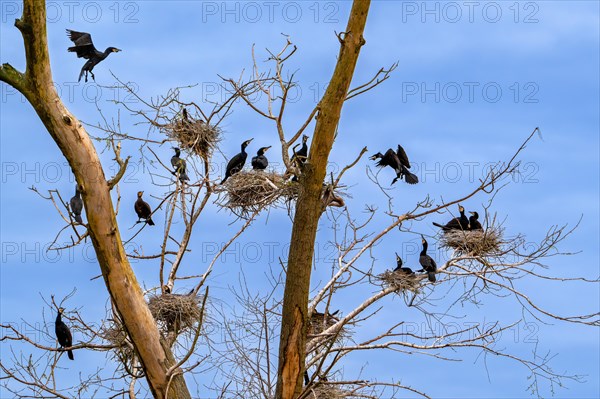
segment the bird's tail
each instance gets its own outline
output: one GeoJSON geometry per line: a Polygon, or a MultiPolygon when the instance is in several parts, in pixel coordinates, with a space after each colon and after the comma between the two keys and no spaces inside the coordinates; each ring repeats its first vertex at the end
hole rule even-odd
{"type": "Polygon", "coordinates": [[[434,282],[436,282],[436,279],[435,272],[428,272],[428,277],[429,281],[433,283],[434,282]]]}
{"type": "Polygon", "coordinates": [[[155,224],[151,218],[152,217],[150,217],[146,220],[148,225],[154,226],[155,224]]]}
{"type": "Polygon", "coordinates": [[[227,180],[229,176],[226,175],[223,180],[222,180],[220,184],[221,184],[221,185],[225,183],[226,179],[227,180]]]}
{"type": "Polygon", "coordinates": [[[403,165],[401,165],[402,169],[401,173],[404,177],[405,182],[412,185],[412,184],[416,184],[419,182],[418,177],[414,174],[413,174],[403,165]]]}
{"type": "Polygon", "coordinates": [[[443,229],[446,230],[446,227],[445,226],[435,222],[433,222],[431,223],[435,226],[443,229]]]}
{"type": "Polygon", "coordinates": [[[180,182],[184,183],[182,182],[188,181],[190,180],[186,173],[187,172],[181,172],[179,177],[180,181],[180,182]]]}
{"type": "Polygon", "coordinates": [[[83,224],[83,222],[82,218],[80,214],[75,214],[74,217],[75,221],[80,224],[83,224]]]}
{"type": "Polygon", "coordinates": [[[72,350],[68,350],[67,353],[68,357],[70,360],[74,360],[74,356],[72,350]]]}

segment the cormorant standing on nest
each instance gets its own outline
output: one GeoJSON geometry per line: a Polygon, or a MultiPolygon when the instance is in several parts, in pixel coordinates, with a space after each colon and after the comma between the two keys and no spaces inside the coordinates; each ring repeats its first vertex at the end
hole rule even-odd
{"type": "Polygon", "coordinates": [[[421,235],[423,248],[420,254],[419,261],[423,268],[418,272],[427,272],[429,281],[434,283],[436,280],[436,275],[437,267],[436,263],[432,257],[427,254],[428,243],[422,235],[421,235]]]}
{"type": "Polygon", "coordinates": [[[465,214],[465,210],[463,206],[459,205],[460,217],[456,217],[449,221],[446,225],[442,225],[435,222],[432,224],[443,229],[443,231],[456,230],[465,230],[465,231],[469,229],[469,220],[465,214]]]}
{"type": "MultiPolygon", "coordinates": [[[[302,137],[302,147],[297,152],[296,149],[300,144],[295,145],[292,150],[294,154],[292,155],[291,159],[291,163],[301,170],[307,160],[308,154],[308,149],[307,142],[310,136],[304,135],[302,137]]],[[[292,179],[294,182],[298,180],[296,175],[292,179]]]]}
{"type": "Polygon", "coordinates": [[[138,198],[134,206],[135,211],[138,217],[138,223],[140,219],[145,219],[148,225],[156,225],[151,218],[152,211],[150,205],[142,199],[143,191],[139,191],[137,194],[138,198]]]}
{"type": "Polygon", "coordinates": [[[262,147],[257,151],[257,155],[251,159],[251,164],[254,170],[263,170],[267,168],[268,164],[268,160],[264,154],[271,146],[267,146],[269,147],[262,147]]]}
{"type": "MultiPolygon", "coordinates": [[[[64,311],[64,308],[59,308],[55,323],[55,332],[59,345],[64,348],[72,346],[72,336],[70,331],[68,327],[62,320],[61,316],[64,311]]],[[[67,352],[69,360],[74,360],[74,358],[72,350],[68,350],[67,352]]]]}
{"type": "Polygon", "coordinates": [[[176,169],[172,172],[175,176],[179,175],[179,179],[182,183],[190,180],[186,172],[186,161],[180,158],[181,152],[179,148],[173,147],[175,154],[171,159],[171,165],[176,169]]]}
{"type": "Polygon", "coordinates": [[[85,82],[87,82],[88,73],[91,74],[93,80],[95,81],[95,77],[92,71],[95,66],[106,58],[110,53],[122,51],[120,49],[113,47],[109,47],[103,52],[98,51],[93,44],[91,36],[89,33],[73,31],[67,29],[67,34],[71,40],[76,45],[68,48],[68,52],[76,52],[78,58],[84,58],[88,60],[84,65],[81,70],[78,81],[80,81],[83,75],[85,74],[85,82]]]}
{"type": "Polygon", "coordinates": [[[401,146],[399,146],[398,151],[402,150],[400,155],[404,158],[401,160],[396,152],[391,148],[387,150],[385,154],[377,153],[370,158],[372,160],[378,160],[376,166],[381,167],[390,166],[396,173],[396,177],[391,184],[395,184],[397,180],[403,177],[406,183],[410,184],[414,184],[418,183],[418,177],[408,171],[407,166],[410,167],[410,163],[409,163],[405,153],[401,146]]]}
{"type": "Polygon", "coordinates": [[[394,270],[394,272],[399,272],[408,275],[413,275],[414,273],[411,268],[405,267],[403,267],[403,262],[400,256],[396,253],[396,256],[397,266],[394,270]]]}
{"type": "Polygon", "coordinates": [[[224,179],[220,182],[222,184],[231,176],[240,171],[243,167],[247,158],[247,154],[245,150],[246,148],[253,139],[245,140],[241,145],[241,152],[235,155],[228,163],[226,169],[226,173],[224,179]]]}
{"type": "Polygon", "coordinates": [[[182,113],[182,117],[184,122],[190,122],[187,109],[184,107],[183,106],[182,113]]]}
{"type": "Polygon", "coordinates": [[[468,212],[472,214],[473,215],[469,217],[469,230],[483,230],[483,228],[481,224],[478,220],[479,216],[477,212],[468,212]]]}
{"type": "Polygon", "coordinates": [[[83,221],[81,215],[83,207],[83,202],[80,195],[79,186],[76,186],[76,189],[75,194],[70,200],[70,205],[71,211],[76,222],[83,225],[83,221]]]}

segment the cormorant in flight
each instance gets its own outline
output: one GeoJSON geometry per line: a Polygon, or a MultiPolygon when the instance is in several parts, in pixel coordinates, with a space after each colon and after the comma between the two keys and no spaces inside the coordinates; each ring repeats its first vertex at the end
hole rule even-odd
{"type": "Polygon", "coordinates": [[[73,31],[67,29],[67,34],[71,40],[76,45],[68,48],[68,52],[76,52],[78,58],[84,58],[88,60],[82,68],[78,80],[79,82],[85,73],[85,82],[87,82],[88,73],[91,74],[93,80],[95,81],[95,77],[92,71],[95,66],[106,58],[110,53],[122,51],[120,49],[113,47],[109,47],[103,52],[98,51],[93,44],[91,36],[89,33],[73,31]]]}
{"type": "Polygon", "coordinates": [[[83,225],[83,221],[81,215],[83,207],[83,202],[80,195],[79,186],[76,186],[76,189],[75,194],[70,200],[70,205],[71,211],[76,222],[83,225]]]}
{"type": "Polygon", "coordinates": [[[420,254],[419,261],[423,269],[419,270],[419,272],[427,272],[429,281],[434,283],[436,280],[436,275],[437,267],[436,263],[432,257],[427,254],[428,243],[422,235],[421,235],[423,248],[420,254]]]}
{"type": "MultiPolygon", "coordinates": [[[[63,307],[59,308],[55,323],[55,331],[56,337],[60,346],[64,348],[72,347],[72,336],[70,331],[68,327],[62,320],[61,316],[64,311],[63,307]]],[[[69,349],[67,352],[69,360],[74,360],[73,352],[69,349]]]]}
{"type": "Polygon", "coordinates": [[[140,219],[145,219],[148,225],[156,225],[151,218],[152,211],[150,205],[142,199],[143,191],[139,191],[137,194],[138,198],[135,203],[134,208],[136,213],[138,217],[138,223],[140,219]]]}
{"type": "Polygon", "coordinates": [[[251,159],[251,164],[254,170],[263,170],[267,168],[268,164],[268,160],[264,154],[271,146],[267,146],[269,147],[262,147],[257,151],[257,155],[251,159]]]}
{"type": "Polygon", "coordinates": [[[456,217],[449,221],[446,225],[442,225],[435,222],[432,223],[438,227],[442,228],[443,231],[456,230],[468,230],[469,226],[469,220],[465,214],[465,210],[463,206],[459,205],[460,217],[456,217]]]}
{"type": "Polygon", "coordinates": [[[473,215],[469,217],[469,230],[483,230],[483,228],[481,224],[478,220],[479,216],[477,212],[468,212],[472,214],[473,215]]]}
{"type": "Polygon", "coordinates": [[[411,184],[415,184],[419,182],[417,176],[409,172],[407,168],[411,167],[406,154],[400,145],[398,147],[397,153],[391,148],[387,150],[385,154],[377,153],[370,158],[372,160],[379,160],[375,166],[380,167],[390,166],[396,173],[396,177],[391,184],[395,184],[397,180],[403,177],[406,183],[411,184]]]}
{"type": "Polygon", "coordinates": [[[396,253],[396,256],[397,266],[394,270],[394,272],[399,272],[408,275],[414,275],[414,273],[411,268],[405,267],[403,267],[403,262],[400,256],[396,253]]]}
{"type": "Polygon", "coordinates": [[[247,154],[245,150],[246,148],[253,139],[245,140],[241,145],[241,152],[235,155],[228,163],[226,169],[226,173],[224,179],[220,182],[222,184],[231,176],[240,171],[243,167],[247,158],[247,154]]]}
{"type": "Polygon", "coordinates": [[[174,172],[172,172],[175,176],[179,175],[179,179],[182,183],[190,180],[186,172],[186,161],[180,157],[181,153],[180,149],[176,147],[172,147],[176,154],[171,158],[171,164],[174,168],[174,172]]]}

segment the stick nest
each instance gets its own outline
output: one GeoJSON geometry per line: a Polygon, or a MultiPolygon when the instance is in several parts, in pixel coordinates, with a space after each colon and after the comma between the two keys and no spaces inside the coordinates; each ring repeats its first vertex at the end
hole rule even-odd
{"type": "Polygon", "coordinates": [[[202,313],[200,297],[192,295],[168,294],[168,293],[150,296],[148,304],[150,311],[157,322],[160,328],[167,332],[174,332],[178,334],[184,330],[194,328],[194,325],[202,318],[202,313]]]}
{"type": "Polygon", "coordinates": [[[324,383],[319,383],[313,388],[309,389],[310,393],[306,396],[304,396],[308,399],[337,399],[353,397],[351,393],[342,389],[336,385],[324,383]]]}
{"type": "Polygon", "coordinates": [[[220,195],[216,203],[220,206],[226,208],[236,215],[243,218],[247,218],[253,214],[271,206],[279,206],[286,202],[288,203],[298,197],[300,185],[298,183],[289,181],[279,174],[275,172],[259,171],[252,170],[247,172],[241,171],[228,178],[225,183],[215,188],[215,191],[224,195],[220,195]]]}
{"type": "Polygon", "coordinates": [[[477,256],[493,256],[501,252],[503,229],[495,225],[484,230],[462,231],[464,230],[451,230],[444,233],[439,241],[439,246],[457,250],[463,254],[467,254],[477,256]]]}
{"type": "Polygon", "coordinates": [[[101,333],[102,338],[110,344],[116,346],[112,350],[114,353],[114,357],[120,362],[127,367],[131,365],[136,356],[134,348],[123,326],[119,323],[113,321],[109,325],[102,328],[101,333]]]}
{"type": "Polygon", "coordinates": [[[173,121],[164,128],[164,133],[172,139],[178,142],[180,150],[186,150],[199,156],[206,160],[208,160],[220,141],[222,132],[220,128],[206,123],[202,120],[189,117],[189,120],[179,119],[173,121]]]}
{"type": "Polygon", "coordinates": [[[418,292],[420,286],[419,279],[417,279],[415,274],[408,274],[401,272],[397,272],[390,270],[386,270],[385,272],[377,276],[386,286],[393,287],[396,289],[396,292],[400,292],[409,291],[416,293],[418,292]]]}

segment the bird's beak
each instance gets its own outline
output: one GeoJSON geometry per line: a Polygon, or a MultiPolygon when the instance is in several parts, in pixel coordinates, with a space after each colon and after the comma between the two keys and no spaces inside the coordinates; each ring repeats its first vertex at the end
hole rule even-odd
{"type": "Polygon", "coordinates": [[[247,139],[247,143],[249,143],[254,139],[252,138],[248,140],[247,139]]]}
{"type": "Polygon", "coordinates": [[[270,146],[266,147],[264,149],[265,152],[272,147],[270,146]]]}
{"type": "Polygon", "coordinates": [[[114,50],[113,48],[113,52],[119,52],[123,50],[115,48],[114,50]]]}
{"type": "Polygon", "coordinates": [[[474,215],[474,212],[473,211],[469,211],[470,214],[474,215]]]}
{"type": "Polygon", "coordinates": [[[370,160],[376,160],[377,159],[377,155],[374,155],[370,157],[370,160]]]}

